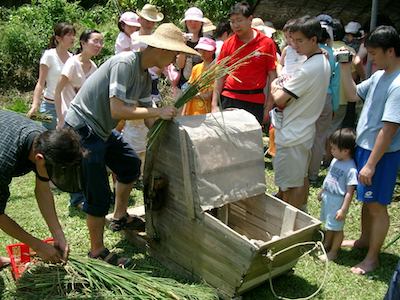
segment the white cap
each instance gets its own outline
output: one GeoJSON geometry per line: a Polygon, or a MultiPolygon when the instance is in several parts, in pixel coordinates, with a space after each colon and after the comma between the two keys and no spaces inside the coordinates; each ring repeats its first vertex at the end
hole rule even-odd
{"type": "Polygon", "coordinates": [[[345,27],[345,29],[344,27],[346,33],[348,33],[355,34],[359,32],[361,28],[361,24],[357,22],[353,21],[349,22],[345,27]]]}

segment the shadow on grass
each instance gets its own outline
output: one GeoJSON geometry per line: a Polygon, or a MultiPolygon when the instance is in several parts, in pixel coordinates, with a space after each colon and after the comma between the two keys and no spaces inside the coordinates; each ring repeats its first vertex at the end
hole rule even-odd
{"type": "MultiPolygon", "coordinates": [[[[301,277],[291,273],[287,273],[272,280],[273,288],[276,294],[281,297],[290,298],[304,298],[309,296],[315,292],[318,288],[318,285],[312,284],[305,279],[301,277]]],[[[276,299],[270,287],[269,280],[267,282],[254,289],[251,290],[243,295],[243,300],[264,299],[276,299]]]]}
{"type": "MultiPolygon", "coordinates": [[[[388,253],[381,253],[379,257],[380,261],[380,266],[376,270],[365,275],[368,279],[373,280],[378,280],[385,283],[389,282],[399,260],[399,256],[388,253]]],[[[359,263],[365,257],[367,253],[367,249],[342,249],[339,258],[335,262],[336,264],[348,267],[350,273],[350,268],[359,263]]]]}
{"type": "Polygon", "coordinates": [[[0,300],[3,299],[3,295],[4,297],[3,293],[5,290],[5,285],[4,280],[2,276],[0,276],[0,300]]]}

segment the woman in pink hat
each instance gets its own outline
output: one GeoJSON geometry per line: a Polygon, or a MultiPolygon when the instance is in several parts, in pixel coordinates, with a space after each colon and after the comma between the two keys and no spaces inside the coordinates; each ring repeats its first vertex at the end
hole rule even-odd
{"type": "MultiPolygon", "coordinates": [[[[189,84],[193,83],[196,79],[200,77],[203,72],[207,70],[214,60],[215,59],[216,41],[208,37],[200,37],[198,44],[194,47],[201,55],[203,62],[194,66],[192,70],[191,75],[188,81],[189,84]]],[[[205,89],[200,91],[194,98],[187,103],[185,105],[182,112],[182,115],[196,115],[210,113],[211,111],[211,103],[212,97],[213,85],[211,85],[205,89]]]]}
{"type": "MultiPolygon", "coordinates": [[[[187,40],[186,44],[190,47],[194,49],[197,44],[199,40],[203,35],[202,30],[204,22],[203,12],[199,8],[195,7],[192,7],[185,11],[185,16],[182,22],[184,22],[186,31],[185,36],[186,40],[187,40]]],[[[178,85],[180,89],[184,83],[185,84],[190,77],[193,66],[201,62],[201,58],[199,57],[182,54],[178,56],[177,61],[177,66],[180,70],[180,79],[178,85]]]]}
{"type": "Polygon", "coordinates": [[[117,54],[124,51],[128,51],[132,50],[132,44],[131,35],[135,32],[140,29],[141,25],[139,22],[139,16],[131,11],[129,11],[122,14],[119,19],[118,26],[120,32],[117,37],[115,44],[115,54],[117,54]]]}

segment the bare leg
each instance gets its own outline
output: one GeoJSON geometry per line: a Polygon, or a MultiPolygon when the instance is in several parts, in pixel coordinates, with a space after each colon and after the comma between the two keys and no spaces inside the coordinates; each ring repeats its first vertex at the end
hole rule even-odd
{"type": "Polygon", "coordinates": [[[338,252],[340,249],[341,244],[344,236],[343,231],[332,231],[332,242],[331,247],[328,253],[327,254],[327,259],[330,260],[334,260],[337,258],[338,252]]]}
{"type": "Polygon", "coordinates": [[[332,247],[333,235],[334,232],[329,230],[328,229],[325,233],[324,244],[324,249],[325,247],[326,251],[329,251],[331,248],[332,247]]]}
{"type": "Polygon", "coordinates": [[[116,195],[114,213],[114,218],[116,219],[120,219],[125,216],[127,211],[128,203],[129,196],[133,187],[133,182],[128,184],[124,184],[118,181],[117,180],[115,185],[116,189],[116,195]]]}
{"type": "Polygon", "coordinates": [[[363,204],[362,208],[361,223],[361,234],[358,240],[347,240],[343,241],[342,246],[342,247],[363,248],[368,248],[369,243],[370,239],[371,225],[371,217],[369,214],[368,207],[367,209],[367,204],[363,204]]]}
{"type": "Polygon", "coordinates": [[[376,202],[366,204],[366,209],[368,209],[369,215],[371,219],[369,246],[368,252],[364,260],[352,268],[350,269],[353,273],[362,275],[372,271],[379,266],[379,254],[382,246],[387,234],[389,227],[390,219],[387,211],[387,207],[376,202]]]}
{"type": "Polygon", "coordinates": [[[283,192],[283,200],[288,203],[300,209],[304,207],[307,203],[309,187],[309,183],[308,178],[304,178],[304,185],[300,187],[289,188],[288,190],[283,192]]]}
{"type": "Polygon", "coordinates": [[[103,217],[97,217],[89,215],[87,215],[87,225],[89,232],[91,247],[91,248],[90,252],[92,256],[96,256],[100,254],[104,249],[103,235],[104,233],[105,218],[103,217]]]}

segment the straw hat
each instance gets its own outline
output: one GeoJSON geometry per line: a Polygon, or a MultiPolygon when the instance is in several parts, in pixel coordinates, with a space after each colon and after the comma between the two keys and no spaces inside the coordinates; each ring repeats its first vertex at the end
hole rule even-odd
{"type": "Polygon", "coordinates": [[[267,36],[271,38],[274,32],[275,34],[276,30],[276,29],[273,28],[265,25],[263,20],[260,18],[254,18],[253,17],[251,26],[256,29],[262,32],[267,36]]]}
{"type": "Polygon", "coordinates": [[[140,17],[152,22],[159,22],[163,20],[164,16],[161,12],[158,11],[157,7],[151,4],[145,4],[142,10],[137,10],[136,12],[140,17]]]}
{"type": "Polygon", "coordinates": [[[180,22],[184,23],[186,21],[197,21],[205,23],[204,22],[203,13],[199,8],[195,7],[191,7],[185,11],[185,16],[183,20],[180,22]]]}
{"type": "Polygon", "coordinates": [[[149,35],[140,35],[134,38],[136,40],[142,42],[148,45],[156,48],[174,51],[182,52],[195,55],[200,55],[197,51],[187,46],[181,30],[172,23],[163,23],[155,30],[153,34],[149,35]]]}
{"type": "Polygon", "coordinates": [[[203,33],[208,32],[210,32],[216,29],[216,27],[212,22],[212,21],[205,17],[202,19],[204,20],[203,29],[203,33]]]}
{"type": "Polygon", "coordinates": [[[138,21],[139,16],[130,11],[123,13],[120,17],[119,21],[121,22],[121,21],[130,26],[141,27],[141,25],[138,21]]]}

